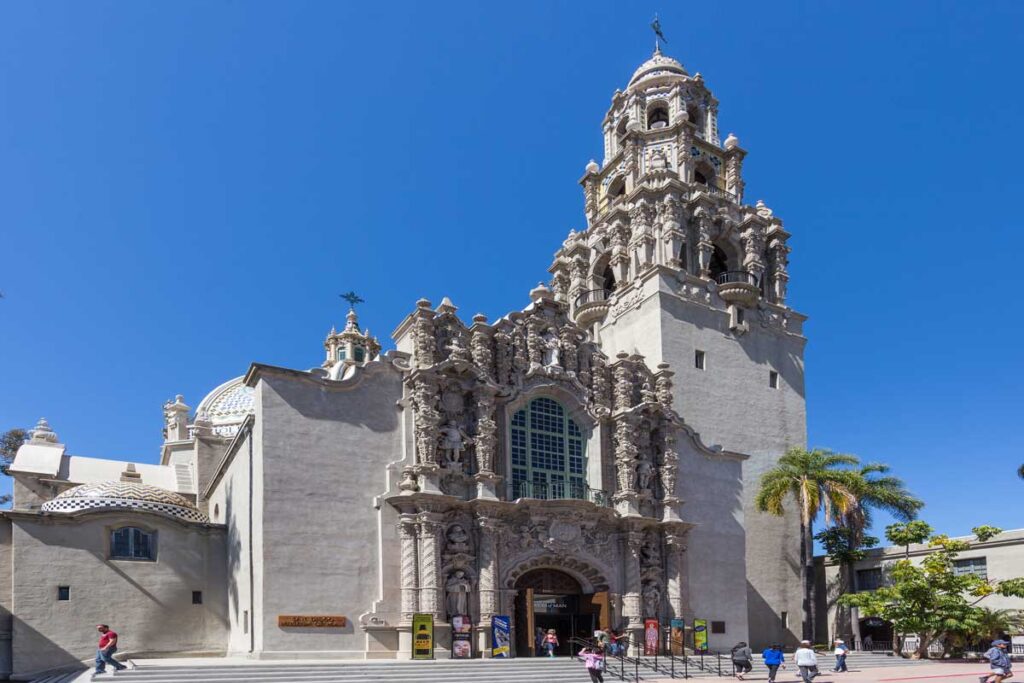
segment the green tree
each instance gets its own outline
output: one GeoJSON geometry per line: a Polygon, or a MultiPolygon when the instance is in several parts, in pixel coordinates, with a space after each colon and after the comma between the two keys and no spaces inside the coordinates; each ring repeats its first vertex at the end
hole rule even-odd
{"type": "MultiPolygon", "coordinates": [[[[933,535],[929,540],[929,546],[934,549],[917,566],[907,558],[896,561],[889,571],[890,584],[874,591],[843,595],[839,600],[842,604],[859,607],[865,615],[881,617],[893,623],[894,629],[899,633],[915,632],[920,637],[918,649],[912,656],[916,659],[927,656],[928,648],[935,642],[955,632],[975,632],[981,628],[984,613],[976,604],[991,594],[1024,597],[1024,578],[989,581],[973,574],[957,574],[954,570],[954,563],[959,554],[970,547],[970,542],[952,539],[945,535],[933,535]]],[[[886,533],[891,542],[907,546],[917,541],[926,525],[917,522],[889,526],[886,533]]],[[[998,528],[986,526],[973,529],[977,541],[982,542],[1001,532],[998,528]]]]}
{"type": "MultiPolygon", "coordinates": [[[[5,475],[9,475],[9,468],[13,461],[19,447],[28,439],[28,435],[27,431],[19,428],[14,428],[0,435],[0,472],[5,475]]],[[[9,495],[0,495],[0,504],[6,504],[13,498],[9,495]]]]}
{"type": "Polygon", "coordinates": [[[815,613],[816,593],[813,554],[813,524],[822,513],[828,526],[850,512],[856,503],[856,474],[848,467],[860,464],[855,456],[834,453],[824,449],[791,448],[782,456],[774,467],[763,475],[755,501],[758,510],[780,516],[784,514],[786,501],[791,500],[796,502],[800,525],[801,578],[803,593],[803,638],[813,640],[815,635],[815,613]]]}

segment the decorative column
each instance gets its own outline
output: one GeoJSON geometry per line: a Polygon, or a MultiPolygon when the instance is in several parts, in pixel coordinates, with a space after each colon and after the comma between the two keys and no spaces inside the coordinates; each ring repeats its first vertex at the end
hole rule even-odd
{"type": "Polygon", "coordinates": [[[477,498],[484,499],[497,499],[496,488],[501,478],[494,471],[497,446],[497,424],[494,416],[495,410],[495,401],[493,389],[485,385],[477,386],[475,393],[477,414],[477,423],[475,439],[476,468],[477,498]]]}
{"type": "Polygon", "coordinates": [[[626,622],[626,628],[633,643],[639,648],[643,642],[643,619],[641,609],[641,594],[642,588],[640,567],[641,551],[644,535],[641,531],[631,531],[627,533],[624,554],[625,588],[623,595],[622,615],[626,622]]]}
{"type": "Polygon", "coordinates": [[[500,592],[498,586],[498,562],[495,538],[501,533],[501,524],[496,518],[480,516],[477,520],[478,534],[478,555],[479,567],[478,584],[480,617],[477,626],[477,649],[485,657],[490,657],[490,633],[491,617],[500,613],[500,592]]]}
{"type": "Polygon", "coordinates": [[[701,277],[710,277],[710,262],[714,247],[711,236],[712,223],[710,217],[702,213],[697,217],[698,229],[698,264],[701,277]]]}
{"type": "Polygon", "coordinates": [[[414,612],[418,612],[419,586],[419,562],[417,545],[418,527],[415,515],[403,513],[397,525],[400,539],[401,559],[401,624],[406,625],[411,625],[414,612]]]}
{"type": "Polygon", "coordinates": [[[440,574],[441,568],[440,556],[441,552],[443,526],[433,513],[420,513],[419,519],[420,553],[420,571],[419,612],[433,614],[436,623],[445,621],[444,604],[444,590],[440,574]]]}
{"type": "Polygon", "coordinates": [[[673,618],[685,618],[689,612],[688,595],[686,588],[687,575],[686,558],[685,531],[666,534],[667,555],[668,600],[673,618]]]}

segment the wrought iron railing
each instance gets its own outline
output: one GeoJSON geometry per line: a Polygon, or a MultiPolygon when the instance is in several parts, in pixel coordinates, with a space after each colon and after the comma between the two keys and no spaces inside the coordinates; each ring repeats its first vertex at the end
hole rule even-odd
{"type": "Polygon", "coordinates": [[[606,491],[592,488],[582,483],[575,481],[553,482],[525,481],[512,481],[510,485],[510,499],[528,498],[546,500],[586,500],[603,507],[610,506],[610,497],[606,491]]]}
{"type": "Polygon", "coordinates": [[[723,272],[716,276],[716,282],[720,285],[730,283],[742,283],[757,287],[758,285],[758,279],[754,274],[747,271],[740,270],[723,272]]]}
{"type": "Polygon", "coordinates": [[[575,308],[578,308],[584,305],[592,303],[598,303],[606,301],[612,294],[611,290],[603,289],[597,289],[585,291],[578,295],[575,300],[575,308]]]}
{"type": "Polygon", "coordinates": [[[733,192],[729,190],[720,188],[714,184],[696,183],[696,192],[705,192],[711,195],[725,198],[734,202],[738,201],[737,195],[733,192]]]}

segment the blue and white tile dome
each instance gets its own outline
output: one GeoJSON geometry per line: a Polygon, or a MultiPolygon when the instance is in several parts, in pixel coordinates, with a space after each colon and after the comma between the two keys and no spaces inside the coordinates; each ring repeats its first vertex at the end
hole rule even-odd
{"type": "Polygon", "coordinates": [[[176,493],[151,485],[133,482],[108,481],[99,483],[82,484],[67,490],[42,505],[42,511],[68,514],[86,511],[119,510],[132,510],[156,513],[191,522],[208,523],[209,519],[190,502],[176,493]]]}

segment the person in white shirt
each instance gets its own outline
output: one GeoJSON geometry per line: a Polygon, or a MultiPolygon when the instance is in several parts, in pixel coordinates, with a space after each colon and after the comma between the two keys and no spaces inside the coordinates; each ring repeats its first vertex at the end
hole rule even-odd
{"type": "Polygon", "coordinates": [[[849,649],[842,639],[836,639],[835,642],[833,655],[834,653],[836,660],[835,668],[832,671],[839,672],[847,672],[848,670],[846,660],[849,649]]]}
{"type": "Polygon", "coordinates": [[[805,683],[811,683],[814,677],[819,676],[817,657],[808,640],[803,640],[794,654],[794,660],[799,669],[800,675],[805,683]]]}

